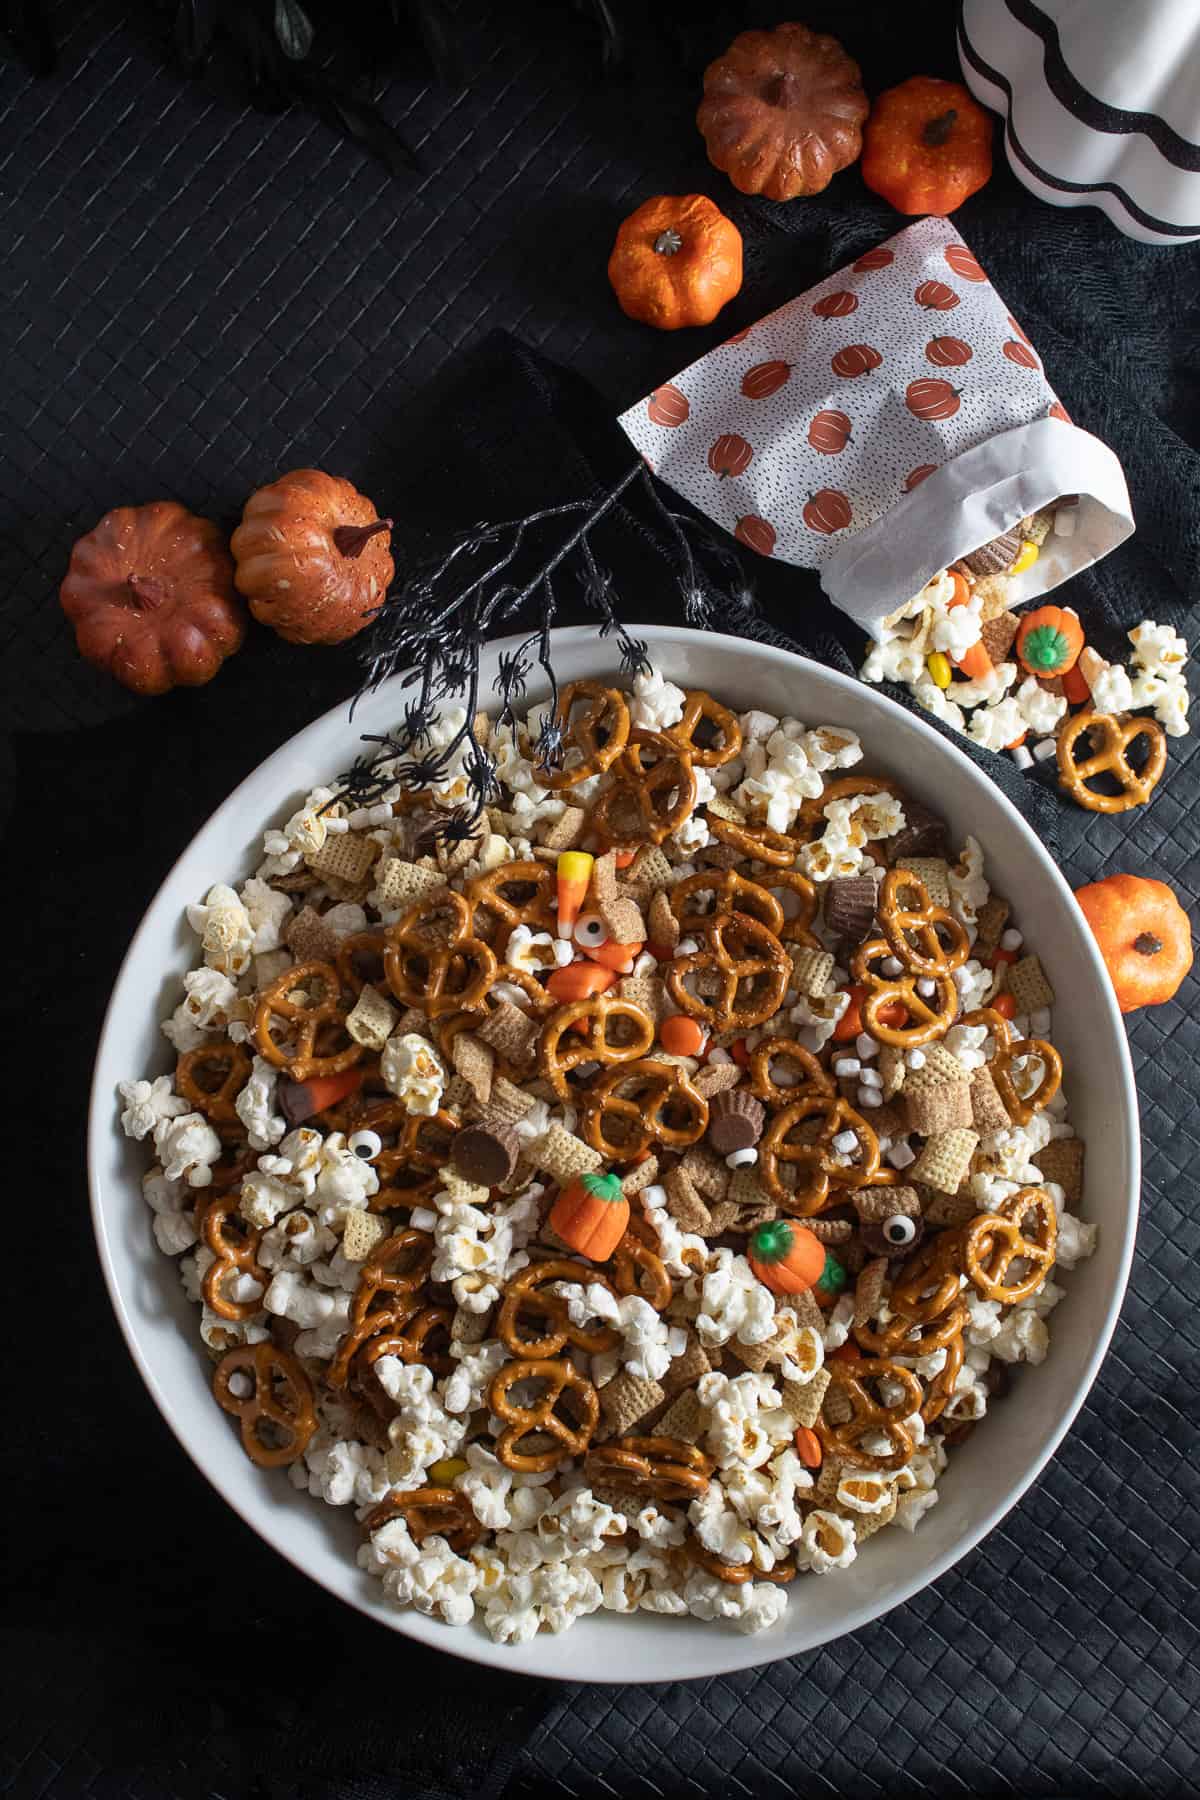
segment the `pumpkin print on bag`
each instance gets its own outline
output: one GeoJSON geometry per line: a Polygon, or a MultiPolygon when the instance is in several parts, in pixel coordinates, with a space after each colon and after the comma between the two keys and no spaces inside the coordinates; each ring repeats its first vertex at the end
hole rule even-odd
{"type": "Polygon", "coordinates": [[[1014,340],[1008,340],[1002,347],[1002,352],[1007,359],[1018,366],[1036,371],[1040,370],[1038,360],[1033,352],[1024,344],[1014,340]]]}
{"type": "Polygon", "coordinates": [[[1015,318],[1010,315],[1007,318],[1007,323],[1018,339],[1028,345],[1032,348],[1032,344],[1024,330],[1015,318]]]}
{"type": "Polygon", "coordinates": [[[812,530],[828,536],[846,528],[852,523],[853,516],[850,502],[844,494],[836,490],[820,489],[805,504],[802,514],[804,523],[812,530]]]}
{"type": "Polygon", "coordinates": [[[971,359],[973,353],[970,346],[962,340],[948,336],[938,336],[931,339],[926,346],[925,355],[928,361],[939,366],[962,366],[971,359]]]}
{"type": "Polygon", "coordinates": [[[960,404],[960,393],[946,380],[927,378],[911,382],[906,389],[905,402],[908,409],[917,419],[930,420],[941,420],[950,418],[958,412],[960,404]]]}
{"type": "Polygon", "coordinates": [[[722,479],[742,475],[753,458],[753,449],[749,442],[739,434],[724,434],[713,443],[708,452],[707,463],[713,474],[722,479]]]}
{"type": "Polygon", "coordinates": [[[814,303],[811,310],[815,316],[823,318],[839,318],[848,316],[858,309],[858,297],[850,290],[842,290],[823,297],[814,303]]]}
{"type": "Polygon", "coordinates": [[[889,267],[895,259],[893,251],[881,246],[866,252],[852,264],[854,272],[874,272],[889,267]]]}
{"type": "Polygon", "coordinates": [[[845,449],[851,437],[851,421],[845,413],[835,409],[826,409],[817,413],[809,425],[807,440],[811,447],[824,455],[838,455],[845,449]]]}
{"type": "Polygon", "coordinates": [[[955,244],[947,247],[945,254],[945,259],[949,267],[962,278],[969,281],[982,282],[987,280],[986,274],[977,260],[965,245],[955,244]]]}
{"type": "Polygon", "coordinates": [[[732,335],[723,342],[727,346],[731,346],[739,343],[745,340],[751,333],[752,327],[746,327],[732,335]]]}
{"type": "Polygon", "coordinates": [[[689,417],[690,409],[687,397],[673,384],[667,384],[652,393],[647,405],[647,414],[652,423],[666,427],[677,427],[683,425],[689,417]]]}
{"type": "Polygon", "coordinates": [[[752,399],[762,399],[770,397],[786,384],[790,376],[792,365],[780,360],[771,360],[752,366],[743,377],[741,384],[741,394],[752,399]]]}
{"type": "Polygon", "coordinates": [[[1048,409],[1048,417],[1069,424],[1074,423],[1066,408],[1058,401],[1054,401],[1048,409]]]}
{"type": "Polygon", "coordinates": [[[842,378],[851,379],[867,373],[879,367],[883,360],[881,353],[870,345],[856,344],[845,347],[837,352],[831,360],[831,367],[834,373],[842,378]]]}
{"type": "Polygon", "coordinates": [[[946,284],[933,280],[928,280],[919,284],[914,292],[914,298],[918,305],[929,310],[948,311],[958,306],[959,300],[957,293],[946,284]]]}
{"type": "Polygon", "coordinates": [[[747,514],[737,520],[734,533],[736,540],[761,555],[768,556],[773,554],[777,535],[773,526],[767,521],[753,514],[747,514]]]}
{"type": "Polygon", "coordinates": [[[925,480],[937,470],[938,464],[922,464],[910,471],[903,484],[905,492],[912,492],[925,480]]]}

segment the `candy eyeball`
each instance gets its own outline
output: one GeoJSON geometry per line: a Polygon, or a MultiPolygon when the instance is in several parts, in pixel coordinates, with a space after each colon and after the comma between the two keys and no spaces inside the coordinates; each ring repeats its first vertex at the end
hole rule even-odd
{"type": "Polygon", "coordinates": [[[732,1170],[752,1166],[758,1162],[758,1150],[752,1146],[730,1152],[724,1159],[727,1167],[732,1170]]]}
{"type": "Polygon", "coordinates": [[[609,934],[599,913],[589,912],[581,915],[577,921],[574,930],[574,939],[579,946],[586,949],[598,949],[609,942],[609,934]]]}
{"type": "Polygon", "coordinates": [[[884,1221],[882,1228],[883,1235],[889,1245],[903,1249],[913,1243],[916,1237],[916,1224],[912,1218],[904,1214],[896,1214],[884,1221]]]}
{"type": "Polygon", "coordinates": [[[347,1144],[353,1154],[365,1161],[370,1161],[380,1154],[383,1147],[382,1140],[378,1134],[370,1130],[360,1130],[352,1135],[347,1144]]]}

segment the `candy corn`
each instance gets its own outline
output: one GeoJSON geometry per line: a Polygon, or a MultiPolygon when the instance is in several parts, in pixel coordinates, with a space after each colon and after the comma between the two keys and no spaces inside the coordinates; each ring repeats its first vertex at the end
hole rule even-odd
{"type": "Polygon", "coordinates": [[[627,974],[632,971],[635,959],[641,952],[644,945],[640,942],[621,944],[610,942],[594,947],[582,946],[584,956],[594,963],[622,974],[627,974]]]}
{"type": "Polygon", "coordinates": [[[576,851],[563,851],[558,857],[556,866],[558,923],[557,932],[560,939],[571,940],[576,922],[587,894],[591,879],[594,859],[590,853],[576,851]]]}
{"type": "Polygon", "coordinates": [[[545,980],[546,991],[560,1004],[581,1000],[606,991],[617,982],[616,972],[591,962],[581,961],[554,970],[545,980]]]}

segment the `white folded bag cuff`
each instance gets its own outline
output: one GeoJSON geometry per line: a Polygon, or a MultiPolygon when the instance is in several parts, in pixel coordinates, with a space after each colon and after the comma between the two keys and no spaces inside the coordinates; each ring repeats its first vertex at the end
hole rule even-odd
{"type": "Polygon", "coordinates": [[[936,574],[1063,495],[1078,495],[1075,532],[1069,536],[1049,535],[1036,562],[1009,580],[1009,605],[1019,605],[1048,592],[1108,554],[1134,531],[1131,503],[1121,466],[1113,451],[1091,434],[1060,419],[1041,419],[993,436],[944,464],[823,563],[821,585],[831,601],[874,635],[883,621],[916,595],[936,574]]]}

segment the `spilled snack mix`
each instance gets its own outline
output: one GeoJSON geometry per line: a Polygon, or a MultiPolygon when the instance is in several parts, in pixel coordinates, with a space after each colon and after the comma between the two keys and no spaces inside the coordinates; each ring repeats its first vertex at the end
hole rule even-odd
{"type": "MultiPolygon", "coordinates": [[[[945,826],[890,780],[863,773],[861,745],[849,731],[725,707],[649,672],[625,690],[576,682],[559,699],[566,753],[558,770],[540,770],[533,749],[545,713],[485,731],[503,785],[460,867],[443,867],[428,848],[462,781],[452,765],[428,789],[353,810],[319,787],[264,842],[264,861],[238,889],[220,883],[187,912],[202,954],[163,1030],[178,1058],[174,1074],[121,1084],[123,1129],[156,1153],[143,1184],[159,1248],[177,1258],[213,1367],[214,1392],[248,1456],[362,1522],[361,1566],[395,1602],[518,1643],[600,1608],[692,1616],[758,1632],[781,1619],[794,1577],[844,1569],[879,1528],[914,1528],[937,1499],[948,1450],[986,1417],[994,1362],[1042,1361],[1061,1269],[1092,1252],[1096,1228],[1079,1221],[1083,1149],[1067,1120],[1046,973],[986,880],[978,843],[947,847],[945,826]]],[[[434,731],[447,742],[462,720],[449,711],[434,731]]]]}

